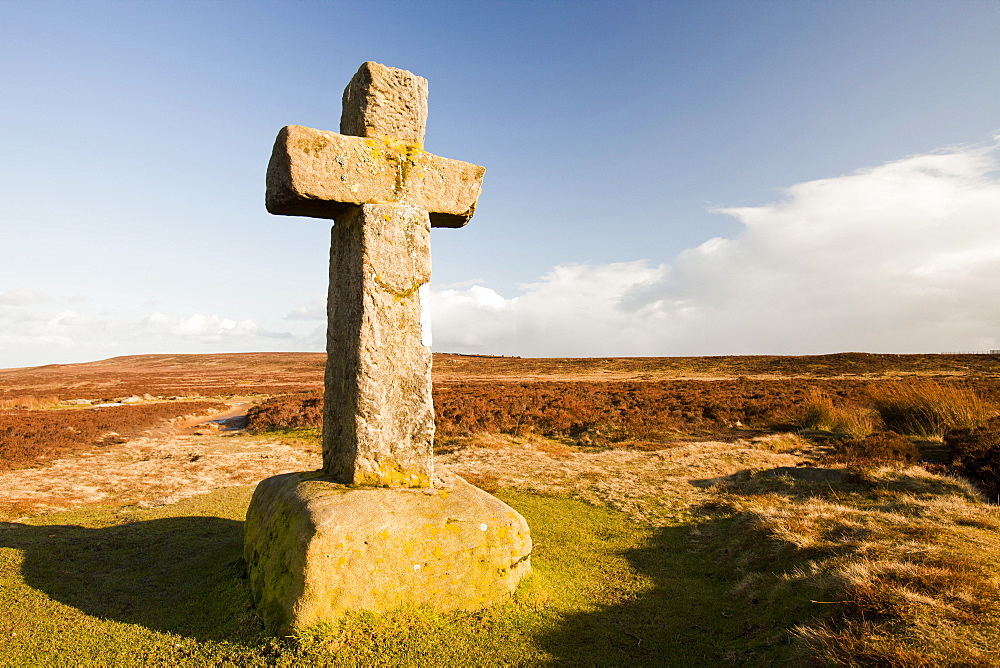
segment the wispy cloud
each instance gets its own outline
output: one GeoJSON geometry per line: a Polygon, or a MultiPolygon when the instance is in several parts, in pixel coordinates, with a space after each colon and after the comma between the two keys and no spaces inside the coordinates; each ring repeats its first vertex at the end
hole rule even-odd
{"type": "Polygon", "coordinates": [[[36,305],[0,306],[0,367],[17,366],[65,361],[81,361],[123,354],[166,352],[220,352],[238,350],[262,350],[312,347],[315,343],[310,339],[299,343],[293,333],[270,331],[251,319],[237,319],[217,314],[195,314],[179,317],[172,317],[160,312],[154,312],[144,317],[132,320],[110,316],[105,313],[82,313],[72,309],[46,309],[36,305]]]}
{"type": "Polygon", "coordinates": [[[50,296],[42,292],[25,287],[19,287],[0,292],[0,305],[21,306],[28,306],[40,304],[52,300],[50,296]]]}
{"type": "Polygon", "coordinates": [[[325,298],[316,298],[308,303],[296,308],[285,316],[285,320],[316,321],[320,320],[325,321],[327,317],[325,298]]]}
{"type": "Polygon", "coordinates": [[[483,286],[435,291],[433,295],[435,349],[529,355],[659,355],[769,353],[794,354],[851,350],[909,352],[1000,347],[1000,306],[995,287],[1000,277],[1000,183],[997,173],[997,145],[982,147],[960,147],[906,158],[834,178],[805,182],[789,187],[780,201],[760,206],[716,209],[742,222],[742,232],[733,238],[713,238],[665,263],[641,261],[603,265],[559,266],[509,299],[483,286]]]}

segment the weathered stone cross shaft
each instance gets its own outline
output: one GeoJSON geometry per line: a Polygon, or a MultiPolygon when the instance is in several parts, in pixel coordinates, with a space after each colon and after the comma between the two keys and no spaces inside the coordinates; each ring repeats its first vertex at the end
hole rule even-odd
{"type": "Polygon", "coordinates": [[[434,426],[431,392],[431,355],[421,327],[421,289],[430,279],[430,226],[462,226],[472,216],[485,169],[422,152],[426,113],[427,81],[405,71],[365,62],[345,91],[340,134],[292,126],[280,131],[268,170],[267,207],[273,213],[333,218],[328,315],[328,354],[323,435],[324,471],[276,475],[259,483],[246,513],[244,551],[251,593],[267,629],[283,636],[319,623],[334,623],[351,611],[387,612],[403,606],[428,606],[436,611],[476,610],[504,599],[530,569],[531,537],[527,522],[512,508],[447,471],[433,472],[432,445],[434,426]]]}
{"type": "Polygon", "coordinates": [[[267,171],[266,207],[270,213],[335,219],[331,247],[323,447],[324,471],[340,483],[369,486],[428,487],[432,482],[434,421],[431,388],[429,334],[421,327],[421,297],[430,278],[430,227],[462,227],[472,217],[481,188],[484,167],[432,155],[422,150],[427,111],[427,80],[406,71],[370,62],[363,64],[344,92],[340,134],[294,125],[280,130],[267,171]]]}

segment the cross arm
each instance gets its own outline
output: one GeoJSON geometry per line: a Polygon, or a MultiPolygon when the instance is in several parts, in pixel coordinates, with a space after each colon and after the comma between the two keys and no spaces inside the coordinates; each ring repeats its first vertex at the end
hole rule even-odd
{"type": "Polygon", "coordinates": [[[287,126],[280,131],[276,140],[267,172],[266,208],[272,214],[330,218],[340,215],[353,205],[383,203],[404,203],[429,211],[432,227],[463,227],[472,217],[481,188],[485,167],[440,157],[423,151],[420,146],[389,138],[356,137],[299,126],[287,126]]]}

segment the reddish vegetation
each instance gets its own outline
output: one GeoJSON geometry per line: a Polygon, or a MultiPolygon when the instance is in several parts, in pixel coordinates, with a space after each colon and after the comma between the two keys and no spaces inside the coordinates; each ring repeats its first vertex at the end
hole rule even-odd
{"type": "MultiPolygon", "coordinates": [[[[646,381],[680,379],[740,379],[763,380],[783,378],[822,379],[875,379],[916,374],[935,377],[974,376],[978,378],[1000,378],[1000,355],[899,355],[843,353],[830,355],[789,357],[777,356],[731,356],[684,358],[596,358],[568,359],[514,358],[445,354],[434,354],[434,375],[436,384],[476,381],[646,381]]],[[[0,369],[0,399],[32,395],[56,395],[61,398],[108,399],[130,395],[179,396],[273,395],[322,388],[325,355],[321,353],[237,353],[200,355],[150,355],[119,357],[91,363],[54,365],[16,369],[0,369]]]]}
{"type": "MultiPolygon", "coordinates": [[[[433,388],[438,435],[453,436],[484,432],[520,434],[531,432],[557,438],[572,438],[584,444],[659,439],[680,433],[719,432],[739,425],[765,427],[792,420],[814,387],[848,400],[859,401],[862,384],[831,381],[685,381],[621,382],[482,382],[439,384],[433,388]]],[[[319,392],[274,397],[252,410],[247,419],[251,429],[320,427],[323,400],[319,392]]]]}
{"type": "Polygon", "coordinates": [[[463,435],[477,432],[536,433],[551,437],[571,437],[582,443],[603,443],[636,440],[654,440],[679,433],[718,432],[736,426],[766,427],[791,420],[813,386],[853,399],[860,393],[858,385],[832,382],[721,380],[710,381],[677,380],[673,381],[469,383],[458,383],[436,386],[434,394],[438,428],[443,435],[463,435]]]}
{"type": "Polygon", "coordinates": [[[258,432],[276,429],[287,429],[320,428],[322,421],[323,398],[321,391],[313,391],[271,398],[249,409],[247,415],[247,428],[258,432]]]}
{"type": "Polygon", "coordinates": [[[170,419],[186,415],[201,414],[226,408],[225,404],[217,402],[195,401],[130,405],[78,410],[0,410],[0,470],[25,467],[37,462],[76,450],[122,442],[126,437],[134,437],[170,419]]]}
{"type": "MultiPolygon", "coordinates": [[[[657,442],[680,435],[721,435],[736,427],[774,428],[801,422],[805,404],[819,392],[831,400],[831,405],[851,409],[874,406],[872,387],[903,379],[936,380],[943,390],[965,387],[992,404],[1000,403],[1000,355],[888,355],[847,353],[817,356],[742,356],[687,358],[624,358],[534,359],[436,354],[433,360],[438,434],[448,436],[480,432],[535,433],[592,444],[657,442]]],[[[212,355],[152,355],[115,358],[94,363],[0,370],[0,403],[30,406],[51,404],[57,398],[109,399],[128,395],[183,396],[281,395],[251,410],[250,425],[252,429],[318,427],[322,410],[321,389],[325,355],[317,353],[248,353],[212,355]]],[[[90,444],[107,432],[132,433],[120,425],[107,425],[78,436],[56,417],[69,411],[8,411],[0,414],[0,456],[12,459],[12,443],[31,444],[39,440],[13,430],[33,428],[35,434],[44,434],[45,448],[27,456],[29,460],[58,451],[70,442],[90,444]]],[[[998,466],[984,454],[976,459],[978,469],[991,471],[998,466]]],[[[892,443],[879,441],[858,447],[883,447],[899,458],[892,443]]],[[[138,416],[151,405],[114,409],[138,416]]],[[[72,411],[75,417],[91,411],[72,411]]],[[[153,424],[144,422],[138,432],[153,424]]]]}
{"type": "MultiPolygon", "coordinates": [[[[836,403],[863,405],[871,403],[866,393],[871,383],[859,380],[779,379],[771,380],[704,380],[587,382],[569,381],[436,383],[433,389],[437,430],[444,437],[484,432],[520,434],[532,432],[551,437],[572,438],[582,443],[604,443],[637,440],[655,440],[679,434],[718,434],[734,427],[773,428],[800,422],[804,405],[819,391],[833,398],[836,403]]],[[[320,427],[323,398],[316,392],[276,397],[263,403],[248,416],[251,429],[320,427]]],[[[964,387],[975,387],[982,395],[996,397],[998,384],[986,379],[970,379],[953,382],[964,387]]]]}
{"type": "Polygon", "coordinates": [[[82,364],[49,365],[19,369],[0,369],[0,399],[28,395],[57,395],[62,399],[82,398],[107,400],[118,397],[148,394],[155,396],[220,396],[288,393],[322,386],[325,355],[321,353],[239,353],[203,355],[147,355],[120,357],[82,364]]]}
{"type": "Polygon", "coordinates": [[[795,356],[752,356],[597,358],[512,358],[443,354],[434,354],[434,374],[437,381],[485,379],[566,379],[575,378],[593,380],[609,379],[660,380],[670,378],[829,378],[882,378],[895,375],[918,375],[1000,377],[1000,355],[938,354],[914,354],[908,355],[853,353],[840,353],[827,355],[795,356]]]}

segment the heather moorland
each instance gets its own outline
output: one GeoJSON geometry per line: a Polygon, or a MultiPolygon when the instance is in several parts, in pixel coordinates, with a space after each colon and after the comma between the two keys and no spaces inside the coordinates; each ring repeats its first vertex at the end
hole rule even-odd
{"type": "Polygon", "coordinates": [[[988,355],[872,355],[856,353],[803,357],[536,359],[438,354],[434,360],[437,462],[508,502],[530,521],[535,544],[532,573],[509,602],[487,611],[444,615],[420,609],[350,616],[339,625],[277,639],[267,637],[249,601],[241,555],[242,519],[255,482],[271,474],[318,468],[323,355],[265,354],[131,356],[84,364],[0,370],[0,583],[0,660],[4,663],[167,664],[491,665],[568,663],[714,665],[724,661],[750,665],[997,665],[1000,642],[1000,513],[996,504],[1000,493],[1000,357],[988,355]]]}

